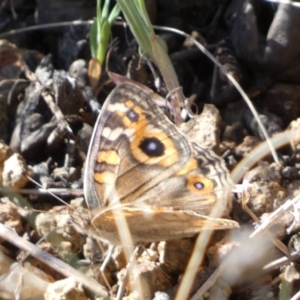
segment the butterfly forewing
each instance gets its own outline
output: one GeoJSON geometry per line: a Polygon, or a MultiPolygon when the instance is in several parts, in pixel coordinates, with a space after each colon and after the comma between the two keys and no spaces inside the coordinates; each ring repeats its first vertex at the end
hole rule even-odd
{"type": "Polygon", "coordinates": [[[189,143],[186,139],[182,139],[182,135],[177,128],[168,119],[152,100],[149,94],[139,87],[131,83],[123,83],[115,88],[107,99],[98,118],[91,141],[85,172],[85,195],[88,203],[91,208],[103,207],[107,205],[110,186],[115,185],[120,200],[125,202],[137,199],[160,182],[180,170],[189,158],[191,149],[189,143]]]}

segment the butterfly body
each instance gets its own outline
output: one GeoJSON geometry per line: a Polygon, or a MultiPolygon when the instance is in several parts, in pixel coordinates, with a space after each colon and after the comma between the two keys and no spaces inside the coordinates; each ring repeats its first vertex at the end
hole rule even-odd
{"type": "Polygon", "coordinates": [[[237,222],[225,219],[208,217],[214,205],[219,205],[225,211],[230,205],[230,197],[232,185],[224,163],[215,153],[196,144],[180,131],[154,103],[152,93],[131,82],[125,82],[116,87],[108,97],[97,120],[89,149],[85,171],[84,184],[85,197],[93,216],[91,223],[100,238],[107,240],[114,244],[120,244],[119,233],[115,221],[124,217],[134,242],[157,241],[194,236],[204,227],[212,229],[221,229],[237,227],[237,222]]]}

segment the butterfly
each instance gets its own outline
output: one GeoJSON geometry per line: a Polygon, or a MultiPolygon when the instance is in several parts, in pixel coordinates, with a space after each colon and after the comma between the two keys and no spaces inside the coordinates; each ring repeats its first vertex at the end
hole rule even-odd
{"type": "Polygon", "coordinates": [[[129,80],[118,85],[106,99],[95,125],[88,152],[85,169],[84,180],[84,193],[91,215],[90,225],[97,237],[108,242],[113,245],[119,245],[121,232],[116,224],[121,217],[125,220],[134,243],[143,242],[153,242],[194,236],[204,228],[215,229],[225,229],[238,227],[237,222],[227,219],[210,217],[211,210],[217,205],[226,214],[230,208],[232,183],[223,160],[212,151],[201,146],[194,142],[175,125],[154,102],[155,94],[142,86],[129,80]]]}

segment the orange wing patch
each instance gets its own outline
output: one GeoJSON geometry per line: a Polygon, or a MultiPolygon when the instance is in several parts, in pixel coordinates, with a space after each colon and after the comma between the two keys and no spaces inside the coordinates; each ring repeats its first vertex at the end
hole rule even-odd
{"type": "Polygon", "coordinates": [[[178,152],[174,145],[173,141],[162,131],[153,130],[151,126],[149,126],[147,118],[143,112],[142,108],[134,104],[134,102],[130,100],[126,100],[125,105],[129,109],[126,113],[119,111],[117,112],[122,121],[123,125],[127,128],[135,129],[135,133],[131,140],[130,149],[131,147],[131,153],[137,161],[150,165],[155,164],[161,165],[163,167],[167,167],[171,166],[179,160],[178,152]]]}
{"type": "Polygon", "coordinates": [[[114,184],[116,179],[116,174],[115,174],[111,172],[105,171],[101,173],[95,173],[94,176],[95,181],[100,184],[114,184]]]}
{"type": "Polygon", "coordinates": [[[191,192],[196,193],[200,195],[204,195],[202,194],[208,195],[213,193],[214,185],[212,181],[204,177],[205,176],[189,174],[187,177],[188,181],[187,183],[187,187],[191,192]]]}
{"type": "Polygon", "coordinates": [[[119,165],[120,161],[120,158],[118,154],[115,150],[111,150],[107,151],[99,151],[96,159],[98,163],[104,163],[102,162],[112,165],[119,165]]]}
{"type": "Polygon", "coordinates": [[[190,159],[183,169],[180,170],[180,171],[173,175],[176,176],[180,176],[185,175],[191,171],[198,168],[198,164],[197,160],[193,158],[194,159],[190,159]]]}

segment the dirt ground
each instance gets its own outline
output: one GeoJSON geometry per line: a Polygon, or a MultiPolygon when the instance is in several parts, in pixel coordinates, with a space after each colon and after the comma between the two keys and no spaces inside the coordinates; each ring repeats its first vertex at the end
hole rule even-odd
{"type": "MultiPolygon", "coordinates": [[[[193,299],[295,299],[299,299],[299,215],[297,201],[299,196],[300,172],[299,134],[300,98],[300,8],[289,4],[249,0],[202,0],[174,1],[148,0],[147,5],[152,24],[175,28],[188,33],[204,45],[238,82],[251,100],[269,136],[283,142],[277,150],[277,159],[262,148],[265,137],[250,109],[240,94],[213,62],[188,40],[177,34],[161,30],[156,31],[165,41],[185,97],[191,99],[194,118],[186,117],[180,129],[204,148],[212,150],[223,159],[236,184],[244,183],[244,190],[240,185],[235,189],[229,218],[239,223],[240,228],[215,232],[208,243],[201,266],[194,266],[197,270],[191,289],[185,296],[189,300],[209,278],[210,288],[202,297],[196,295],[193,299]],[[251,236],[258,224],[264,221],[269,226],[251,236]],[[252,165],[242,168],[240,162],[244,159],[253,159],[252,165]],[[279,208],[283,211],[274,219],[271,214],[279,208]],[[219,271],[219,275],[212,278],[219,271]]],[[[94,124],[105,100],[115,86],[115,77],[110,76],[109,71],[145,85],[155,91],[164,99],[168,93],[156,67],[139,54],[138,46],[129,29],[121,25],[113,26],[108,58],[99,80],[92,87],[88,66],[91,57],[89,43],[89,23],[49,28],[40,28],[44,24],[78,20],[87,21],[95,17],[96,1],[87,0],[41,1],[0,1],[0,161],[1,181],[0,222],[30,243],[58,258],[101,284],[105,292],[98,299],[114,298],[125,276],[126,262],[121,246],[115,249],[102,277],[100,268],[106,256],[108,246],[104,244],[102,250],[96,240],[73,227],[74,215],[87,207],[83,198],[83,170],[94,124]],[[28,180],[29,176],[72,206],[65,207],[55,198],[28,180]],[[40,26],[24,32],[16,31],[35,25],[40,26]]],[[[95,299],[95,289],[76,277],[79,284],[28,254],[31,250],[18,246],[16,238],[1,233],[0,260],[0,299],[59,299],[63,293],[67,299],[95,299]]],[[[121,299],[175,299],[186,268],[195,246],[196,237],[145,244],[122,295],[121,299]],[[137,278],[141,279],[142,293],[135,290],[137,278]]]]}

